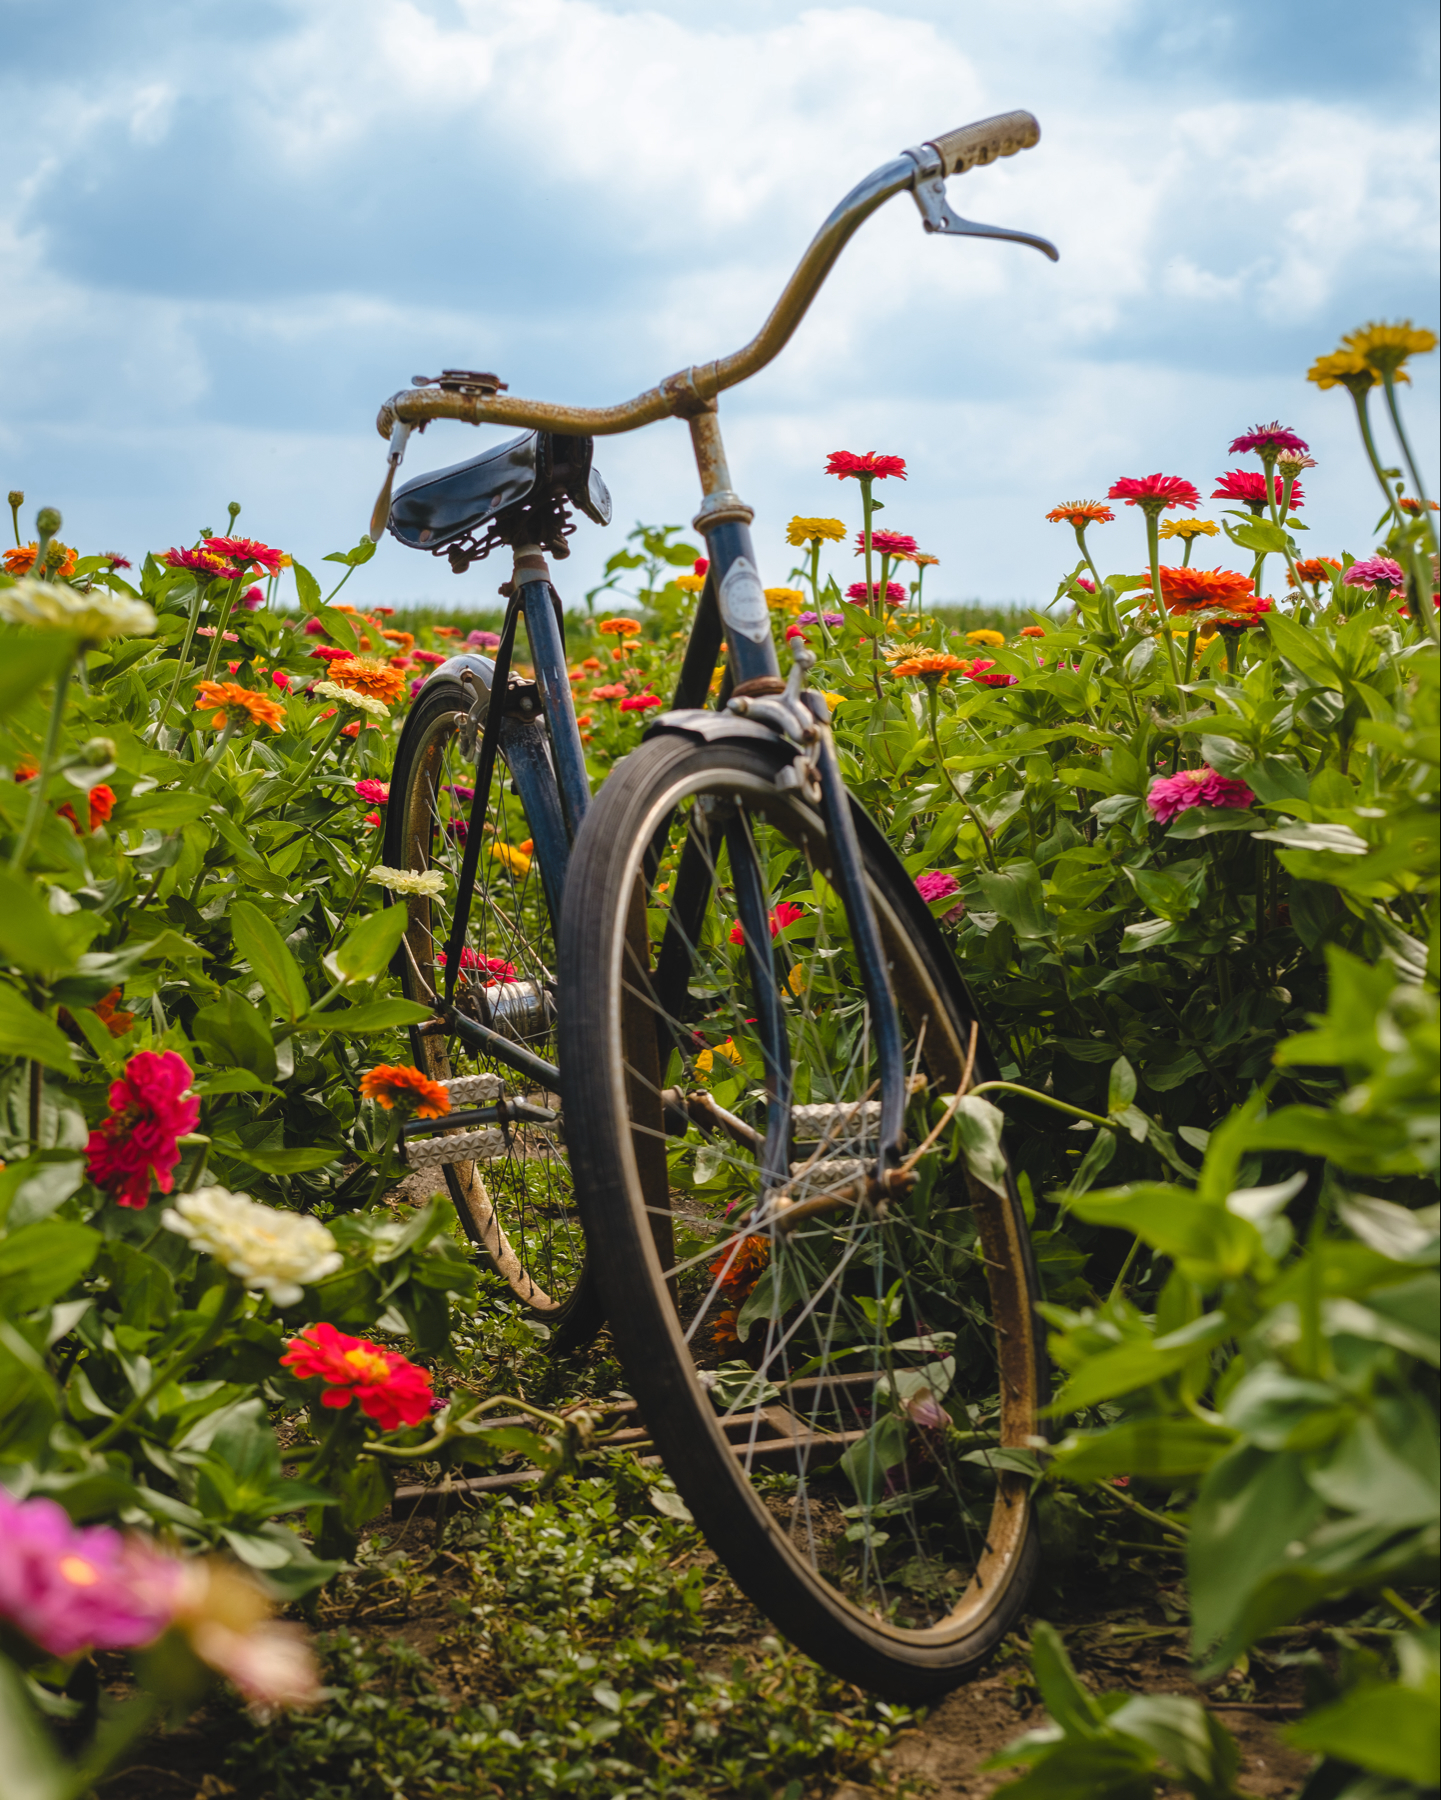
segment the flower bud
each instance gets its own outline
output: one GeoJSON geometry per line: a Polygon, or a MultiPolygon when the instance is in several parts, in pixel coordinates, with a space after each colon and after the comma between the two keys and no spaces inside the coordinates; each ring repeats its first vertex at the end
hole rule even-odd
{"type": "Polygon", "coordinates": [[[23,490],[10,490],[8,494],[8,503],[12,509],[17,509],[24,503],[25,495],[23,490]]]}
{"type": "Polygon", "coordinates": [[[52,537],[60,531],[62,524],[62,516],[58,509],[51,507],[43,507],[36,515],[36,525],[39,533],[47,537],[52,537]]]}
{"type": "Polygon", "coordinates": [[[102,767],[115,761],[117,756],[117,746],[113,740],[103,737],[92,737],[85,742],[80,751],[78,760],[83,766],[94,767],[102,767]]]}
{"type": "Polygon", "coordinates": [[[227,510],[231,527],[242,510],[241,503],[231,501],[227,506],[227,510]]]}

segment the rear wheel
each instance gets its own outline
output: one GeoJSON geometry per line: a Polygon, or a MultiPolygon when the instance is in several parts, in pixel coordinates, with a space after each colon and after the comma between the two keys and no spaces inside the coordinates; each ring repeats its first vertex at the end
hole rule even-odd
{"type": "Polygon", "coordinates": [[[1010,1629],[1025,1600],[1038,1552],[1026,1465],[1043,1386],[1034,1272],[1019,1202],[971,1178],[949,1128],[928,1141],[950,1094],[987,1071],[968,996],[925,905],[877,830],[858,815],[866,874],[899,1007],[911,1086],[905,1146],[916,1180],[905,1196],[873,1208],[867,1186],[879,1110],[874,1032],[819,810],[772,785],[778,758],[764,747],[704,745],[658,738],[625,759],[602,788],[573,849],[562,930],[563,1048],[578,1186],[602,1295],[642,1415],[680,1492],[740,1586],[803,1649],[841,1675],[879,1692],[911,1699],[949,1688],[1010,1629]],[[739,889],[759,878],[773,940],[753,956],[736,922],[739,889]],[[788,1086],[792,1103],[782,1162],[762,1173],[771,1103],[788,1086]]]}
{"type": "MultiPolygon", "coordinates": [[[[601,1322],[586,1265],[585,1243],[574,1195],[561,1097],[498,1058],[472,1052],[460,1038],[411,1029],[416,1067],[449,1086],[457,1112],[517,1100],[539,1118],[458,1127],[442,1136],[408,1143],[408,1161],[442,1175],[466,1232],[530,1313],[550,1328],[552,1348],[568,1349],[591,1339],[601,1322]]],[[[455,995],[457,1009],[551,1065],[557,1062],[555,912],[568,850],[542,722],[505,718],[486,813],[486,840],[479,860],[455,995]]],[[[476,779],[475,757],[463,755],[460,729],[474,692],[443,672],[426,682],[407,718],[397,755],[387,810],[385,860],[391,867],[446,876],[442,894],[407,896],[409,922],[398,959],[406,996],[430,1005],[445,988],[445,962],[476,779]]]]}

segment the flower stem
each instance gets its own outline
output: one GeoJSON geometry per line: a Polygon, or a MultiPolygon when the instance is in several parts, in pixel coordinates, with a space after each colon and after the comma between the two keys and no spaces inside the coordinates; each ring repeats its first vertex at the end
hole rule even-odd
{"type": "Polygon", "coordinates": [[[1087,545],[1085,535],[1086,525],[1082,523],[1074,527],[1079,548],[1095,583],[1098,598],[1103,583],[1087,545]]]}
{"type": "Polygon", "coordinates": [[[1421,517],[1425,526],[1432,553],[1437,551],[1437,539],[1429,513],[1424,485],[1403,424],[1395,390],[1394,375],[1388,374],[1383,378],[1388,410],[1410,474],[1415,495],[1421,507],[1421,517]]]}
{"type": "Polygon", "coordinates": [[[1179,690],[1181,683],[1181,675],[1162,592],[1159,573],[1159,513],[1148,505],[1146,513],[1148,548],[1154,595],[1160,616],[1162,634],[1174,686],[1179,690]]]}
{"type": "Polygon", "coordinates": [[[88,1446],[91,1453],[104,1448],[130,1426],[157,1393],[181,1371],[204,1355],[218,1339],[244,1296],[241,1281],[232,1275],[215,1314],[200,1336],[191,1347],[178,1349],[162,1365],[148,1385],[88,1446]]]}
{"type": "Polygon", "coordinates": [[[176,698],[181,681],[188,668],[191,649],[198,624],[206,584],[196,578],[185,635],[178,654],[175,675],[163,706],[158,716],[155,727],[157,736],[176,698]]]}
{"type": "Polygon", "coordinates": [[[1367,392],[1351,390],[1359,428],[1368,459],[1385,496],[1388,508],[1398,526],[1404,524],[1397,500],[1388,482],[1374,442],[1369,422],[1367,392]]]}
{"type": "Polygon", "coordinates": [[[24,828],[11,858],[10,867],[11,874],[18,874],[23,870],[34,845],[45,809],[45,798],[49,775],[58,748],[71,673],[77,656],[83,653],[82,646],[74,645],[56,675],[53,702],[39,767],[34,778],[24,828]]]}
{"type": "Polygon", "coordinates": [[[207,680],[213,679],[223,645],[224,633],[233,605],[245,576],[243,571],[234,577],[222,603],[220,615],[202,679],[207,680]]]}
{"type": "Polygon", "coordinates": [[[406,1115],[398,1105],[392,1108],[392,1115],[377,1167],[377,1175],[367,1202],[369,1206],[377,1206],[392,1184],[392,1179],[388,1172],[389,1163],[399,1140],[406,1115]]]}

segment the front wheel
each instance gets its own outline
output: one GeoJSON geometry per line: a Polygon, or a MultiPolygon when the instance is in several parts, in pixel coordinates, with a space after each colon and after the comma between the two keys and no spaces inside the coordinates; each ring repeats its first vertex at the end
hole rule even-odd
{"type": "Polygon", "coordinates": [[[927,1143],[951,1093],[989,1072],[968,995],[928,911],[878,830],[858,812],[865,871],[899,1009],[911,1086],[904,1147],[917,1181],[906,1195],[874,1209],[866,1192],[879,1114],[875,1037],[820,812],[774,782],[779,756],[765,748],[657,738],[624,760],[600,791],[574,847],[561,928],[562,1045],[577,1188],[606,1312],[641,1413],[683,1498],[739,1585],[802,1649],[843,1677],[883,1694],[914,1700],[952,1687],[1014,1624],[1039,1556],[1027,1463],[1043,1389],[1034,1270],[1020,1203],[973,1180],[948,1128],[927,1143]],[[737,920],[737,891],[761,882],[772,942],[752,955],[737,920]],[[779,1092],[791,1105],[781,1167],[768,1128],[779,1092]]]}

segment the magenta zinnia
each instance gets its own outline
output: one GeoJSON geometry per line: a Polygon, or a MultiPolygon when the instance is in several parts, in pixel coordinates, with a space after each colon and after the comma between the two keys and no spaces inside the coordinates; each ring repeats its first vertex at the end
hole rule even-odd
{"type": "Polygon", "coordinates": [[[1179,506],[1194,510],[1201,496],[1195,486],[1184,479],[1156,473],[1142,478],[1120,478],[1108,490],[1108,498],[1122,500],[1125,504],[1141,506],[1145,510],[1156,512],[1179,506]]]}
{"type": "MultiPolygon", "coordinates": [[[[868,588],[864,582],[858,582],[849,586],[846,591],[846,598],[853,603],[864,605],[870,600],[882,597],[879,583],[873,584],[868,588]]],[[[893,607],[898,607],[906,604],[908,596],[905,588],[901,584],[891,581],[886,584],[884,597],[887,604],[893,607]]]]}
{"type": "Polygon", "coordinates": [[[1182,812],[1200,804],[1214,808],[1243,810],[1250,807],[1256,796],[1244,781],[1223,776],[1204,763],[1200,769],[1179,771],[1176,775],[1154,779],[1147,796],[1147,806],[1158,823],[1167,824],[1182,812]]]}
{"type": "MultiPolygon", "coordinates": [[[[917,553],[918,546],[914,538],[897,532],[875,531],[871,535],[871,546],[876,554],[894,558],[909,558],[917,553]]],[[[856,554],[863,554],[865,550],[865,533],[857,533],[856,554]]]]}
{"type": "Polygon", "coordinates": [[[829,455],[825,472],[842,478],[851,477],[862,479],[906,478],[906,465],[904,459],[898,456],[869,452],[862,455],[848,452],[834,452],[829,455]]]}
{"type": "Polygon", "coordinates": [[[200,1114],[200,1100],[188,1096],[193,1071],[176,1051],[140,1051],[128,1060],[121,1079],[112,1084],[109,1093],[110,1115],[90,1133],[86,1151],[89,1177],[121,1206],[140,1209],[147,1205],[152,1176],[163,1194],[172,1190],[174,1169],[179,1160],[178,1139],[194,1130],[200,1114]]]}
{"type": "Polygon", "coordinates": [[[1405,576],[1399,564],[1387,557],[1378,554],[1366,560],[1354,562],[1344,573],[1343,579],[1348,586],[1374,591],[1378,588],[1402,588],[1405,584],[1405,576]]]}
{"type": "Polygon", "coordinates": [[[1229,454],[1257,453],[1264,457],[1273,457],[1283,450],[1295,451],[1304,455],[1309,452],[1309,444],[1288,428],[1282,427],[1277,420],[1268,425],[1258,425],[1249,432],[1234,439],[1229,446],[1229,454]]]}

